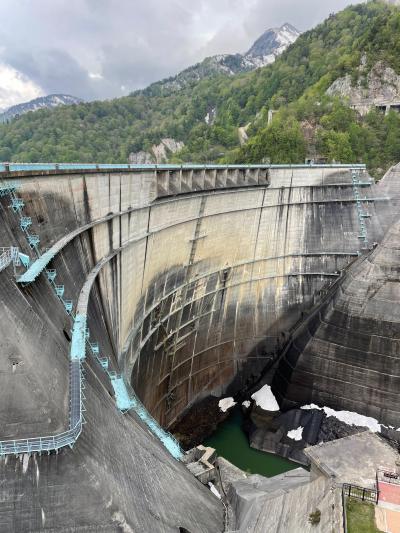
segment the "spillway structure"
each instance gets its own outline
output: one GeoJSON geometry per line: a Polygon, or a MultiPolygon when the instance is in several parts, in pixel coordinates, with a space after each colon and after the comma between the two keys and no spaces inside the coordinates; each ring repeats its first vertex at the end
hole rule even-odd
{"type": "MultiPolygon", "coordinates": [[[[276,359],[300,319],[336,283],[346,295],[352,283],[338,283],[344,271],[373,260],[371,249],[393,225],[396,208],[389,186],[376,186],[362,165],[139,166],[129,165],[0,165],[0,323],[1,335],[0,470],[1,474],[0,531],[94,531],[209,532],[224,531],[224,509],[220,501],[188,471],[181,461],[183,451],[169,430],[194,404],[207,396],[236,392],[258,380],[264,368],[276,359]]],[[[287,406],[307,399],[331,402],[336,408],[355,404],[335,383],[345,370],[325,353],[317,359],[297,354],[279,363],[274,386],[287,406]]],[[[384,397],[375,399],[371,410],[393,421],[395,408],[383,409],[384,397]]],[[[354,370],[346,382],[347,391],[360,379],[354,370]]],[[[363,363],[374,373],[372,357],[363,363]]],[[[359,283],[368,283],[369,268],[359,283]]]]}

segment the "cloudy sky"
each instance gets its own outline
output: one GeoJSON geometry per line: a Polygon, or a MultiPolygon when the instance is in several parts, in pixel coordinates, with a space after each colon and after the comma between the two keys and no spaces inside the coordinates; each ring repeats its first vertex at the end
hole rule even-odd
{"type": "Polygon", "coordinates": [[[50,93],[66,93],[88,100],[109,98],[123,95],[177,72],[211,54],[244,52],[262,32],[288,21],[302,31],[308,29],[324,19],[329,13],[338,11],[352,2],[348,0],[0,0],[0,109],[50,93]]]}

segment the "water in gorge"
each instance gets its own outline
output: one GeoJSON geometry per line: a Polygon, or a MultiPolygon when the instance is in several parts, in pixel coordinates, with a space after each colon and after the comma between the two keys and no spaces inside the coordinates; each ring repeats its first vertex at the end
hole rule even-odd
{"type": "Polygon", "coordinates": [[[243,415],[239,406],[232,410],[230,415],[218,428],[214,434],[205,440],[203,444],[216,449],[218,455],[223,457],[236,466],[245,472],[253,474],[257,473],[267,477],[271,477],[290,470],[299,467],[300,465],[273,454],[263,452],[250,447],[247,436],[242,429],[243,415]]]}

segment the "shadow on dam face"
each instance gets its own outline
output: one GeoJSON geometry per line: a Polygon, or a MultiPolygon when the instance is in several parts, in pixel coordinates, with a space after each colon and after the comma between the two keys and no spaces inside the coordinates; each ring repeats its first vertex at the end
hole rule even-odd
{"type": "MultiPolygon", "coordinates": [[[[289,333],[306,308],[311,305],[316,288],[322,285],[307,277],[300,283],[296,276],[287,278],[287,293],[296,294],[296,301],[290,303],[278,313],[271,313],[263,297],[267,291],[273,294],[278,279],[272,275],[261,281],[270,285],[260,286],[261,282],[250,277],[243,282],[243,272],[228,267],[187,282],[185,270],[177,267],[151,281],[147,300],[142,299],[138,307],[144,310],[144,317],[131,342],[130,353],[136,354],[131,373],[131,385],[153,415],[166,427],[173,425],[193,402],[210,394],[218,396],[226,392],[231,395],[251,387],[259,380],[266,367],[270,367],[289,337],[289,333]],[[265,316],[268,326],[260,332],[256,327],[257,315],[265,316]]],[[[254,264],[246,263],[246,267],[254,271],[254,264]]]]}

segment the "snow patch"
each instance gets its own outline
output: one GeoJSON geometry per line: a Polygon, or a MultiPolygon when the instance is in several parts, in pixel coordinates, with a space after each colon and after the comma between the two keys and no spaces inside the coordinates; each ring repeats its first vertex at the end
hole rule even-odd
{"type": "Polygon", "coordinates": [[[260,390],[254,393],[251,397],[261,409],[268,411],[279,411],[280,409],[275,397],[269,385],[264,385],[260,390]]]}
{"type": "Polygon", "coordinates": [[[301,407],[301,409],[308,410],[314,409],[323,410],[327,416],[332,416],[345,423],[351,425],[365,427],[369,428],[371,431],[376,433],[381,431],[381,424],[374,418],[359,414],[355,412],[345,411],[335,411],[335,410],[325,406],[321,407],[315,404],[309,404],[301,407]]]}
{"type": "Polygon", "coordinates": [[[36,456],[36,453],[34,456],[34,460],[36,467],[36,481],[38,487],[39,485],[39,477],[40,475],[39,468],[36,456]]]}
{"type": "Polygon", "coordinates": [[[287,436],[291,439],[296,441],[300,441],[302,438],[303,429],[305,429],[301,426],[300,426],[296,429],[292,430],[287,433],[287,436]]]}
{"type": "Polygon", "coordinates": [[[226,397],[228,398],[221,399],[218,404],[221,411],[225,413],[227,410],[236,405],[236,403],[232,397],[226,397]]]}
{"type": "Polygon", "coordinates": [[[23,454],[23,473],[24,475],[27,471],[29,462],[30,455],[28,454],[23,454]]]}
{"type": "Polygon", "coordinates": [[[216,488],[212,482],[208,482],[209,488],[210,486],[210,490],[217,498],[221,499],[221,496],[219,492],[216,488]]]}
{"type": "Polygon", "coordinates": [[[244,401],[242,404],[245,408],[249,408],[251,404],[252,403],[248,400],[244,401]]]}

